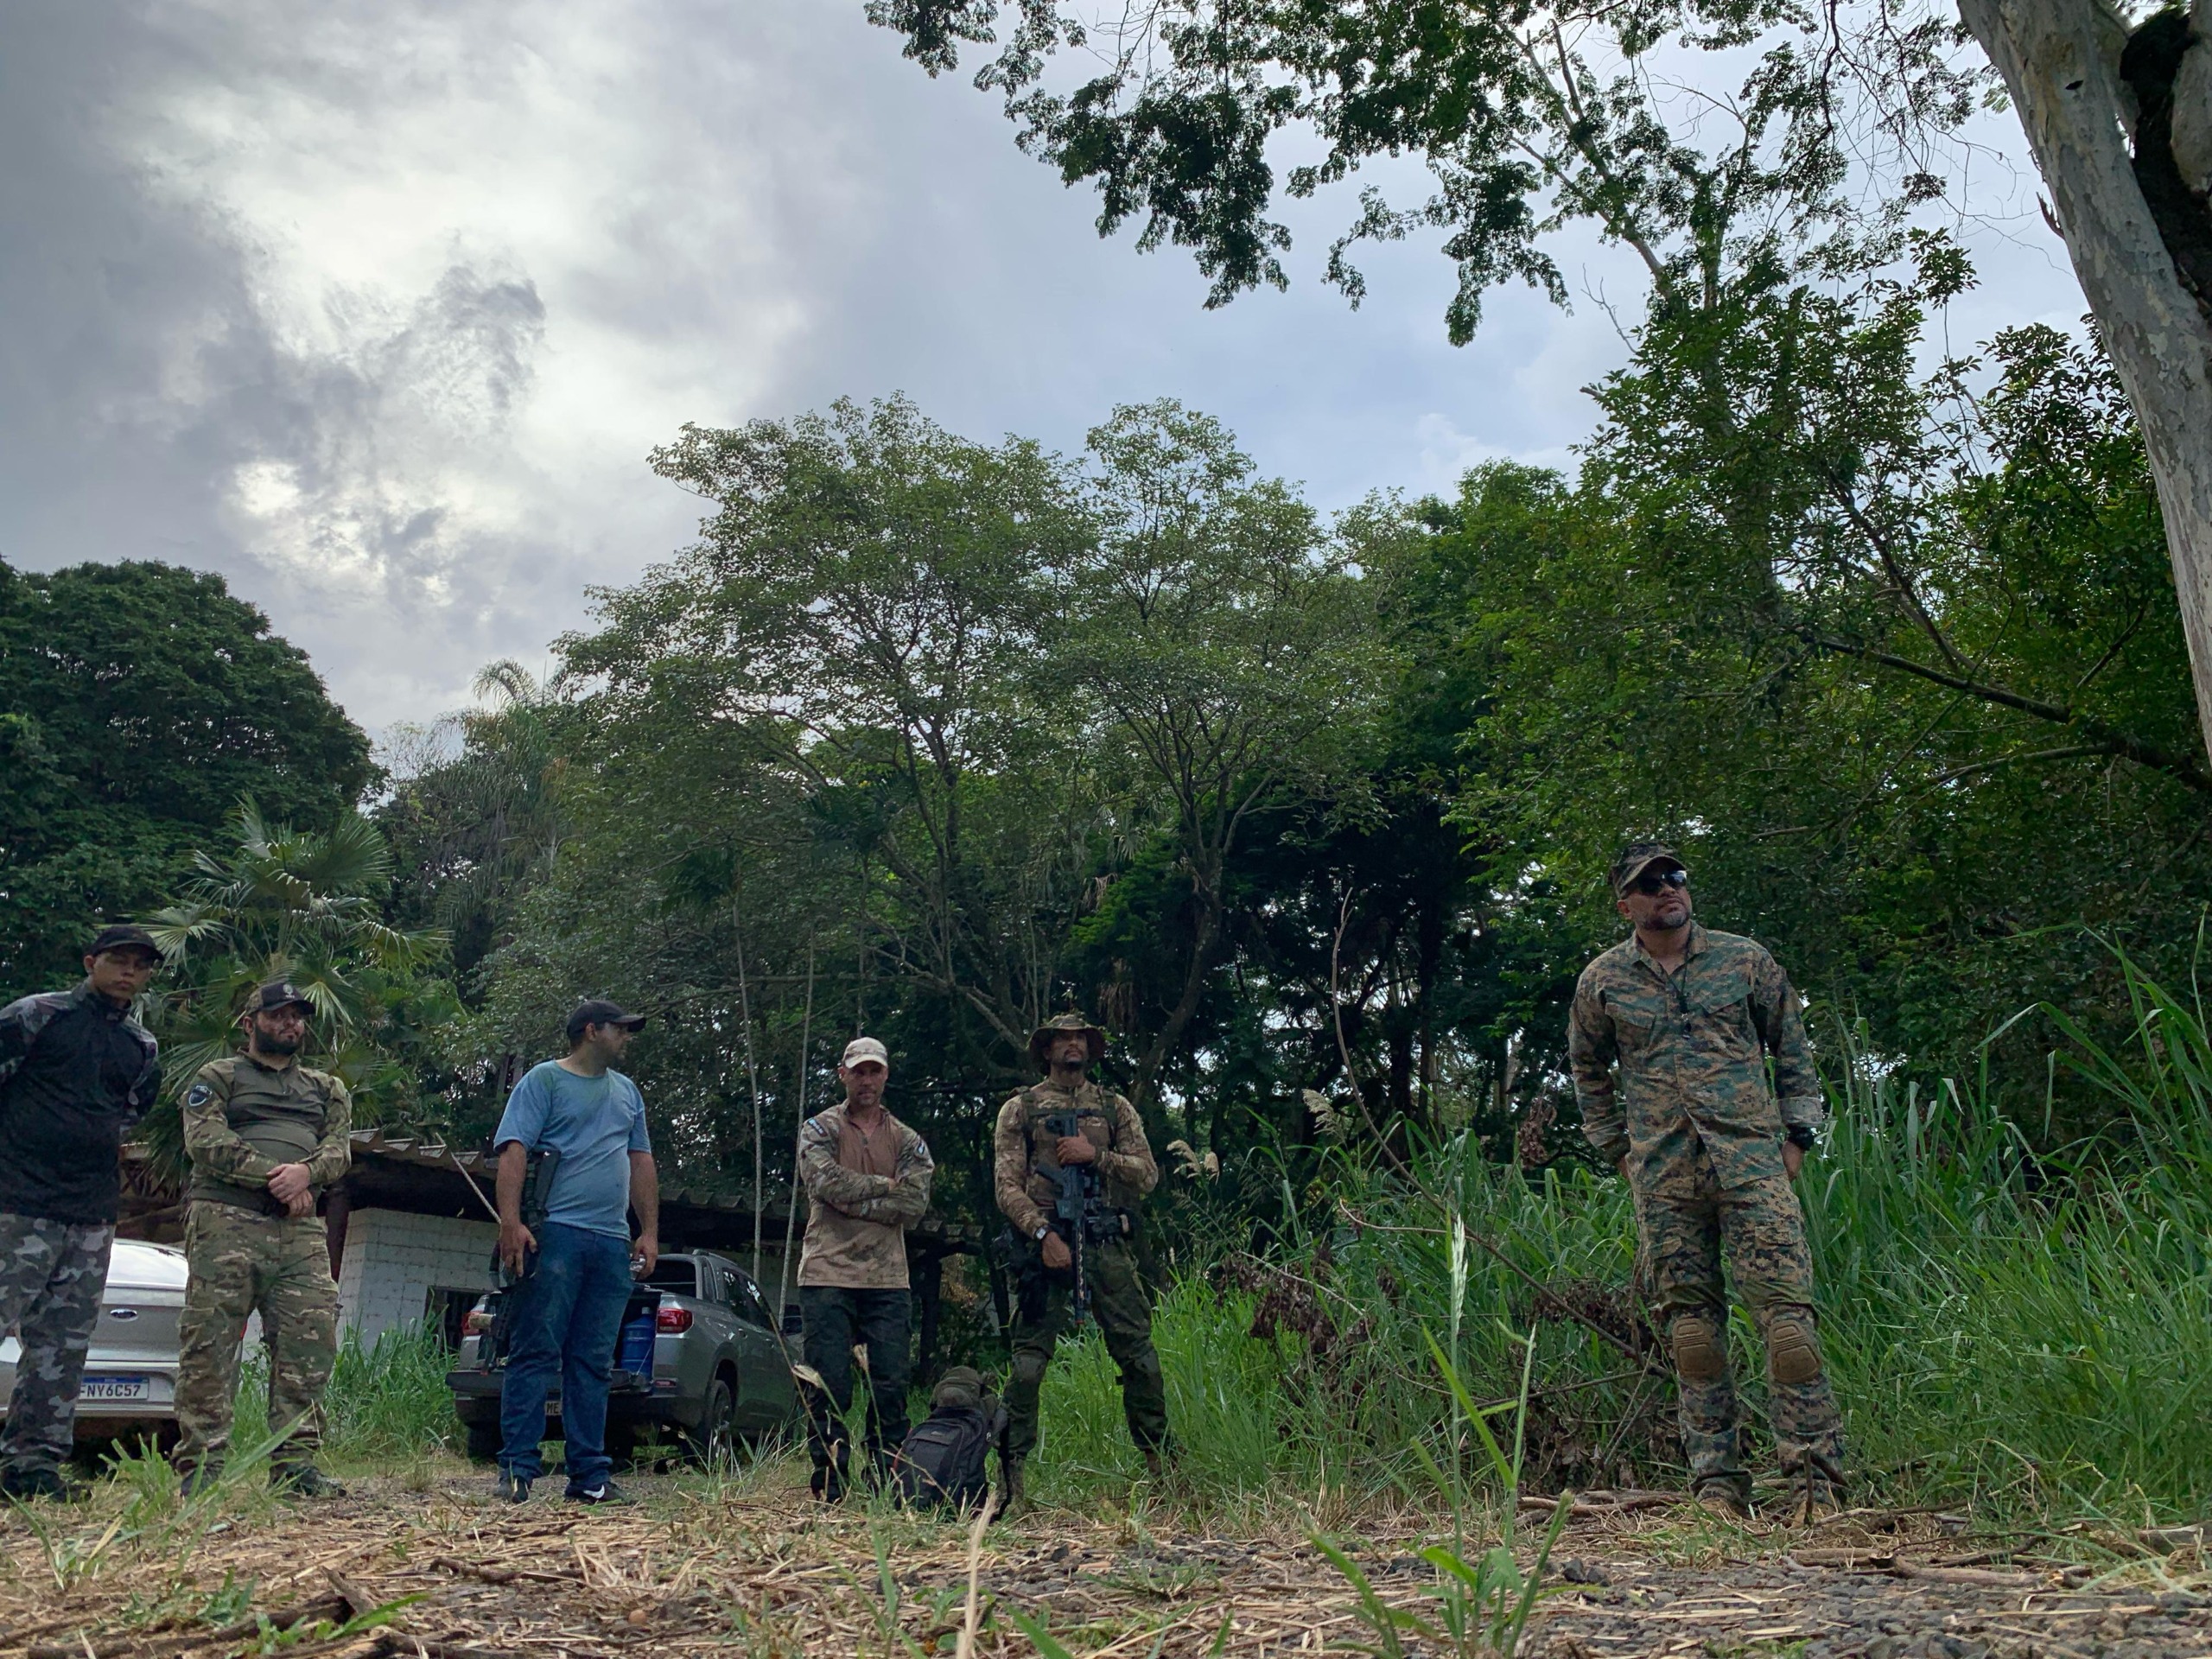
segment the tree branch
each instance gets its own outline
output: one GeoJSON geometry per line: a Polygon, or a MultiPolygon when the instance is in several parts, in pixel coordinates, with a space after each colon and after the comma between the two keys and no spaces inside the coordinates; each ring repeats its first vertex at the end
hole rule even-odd
{"type": "Polygon", "coordinates": [[[2089,715],[2000,687],[1986,684],[1887,652],[1831,636],[1806,632],[1801,635],[1815,645],[1894,669],[2000,706],[2011,708],[2056,724],[2073,727],[2107,747],[2106,751],[2169,774],[2195,790],[2212,794],[2212,773],[2196,759],[2136,738],[2089,715]]]}

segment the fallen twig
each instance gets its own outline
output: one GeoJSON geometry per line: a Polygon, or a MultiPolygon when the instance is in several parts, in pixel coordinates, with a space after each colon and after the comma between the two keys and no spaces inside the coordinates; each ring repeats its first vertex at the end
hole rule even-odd
{"type": "MultiPolygon", "coordinates": [[[[261,1635],[263,1628],[261,1618],[239,1622],[213,1631],[201,1630],[148,1641],[136,1637],[106,1638],[110,1645],[99,1646],[88,1634],[72,1645],[31,1645],[27,1648],[28,1659],[110,1659],[111,1656],[130,1655],[132,1659],[149,1659],[149,1656],[183,1653],[195,1648],[232,1643],[261,1635]]],[[[332,1594],[266,1615],[269,1628],[283,1631],[320,1619],[342,1619],[349,1616],[345,1597],[332,1594]]]]}

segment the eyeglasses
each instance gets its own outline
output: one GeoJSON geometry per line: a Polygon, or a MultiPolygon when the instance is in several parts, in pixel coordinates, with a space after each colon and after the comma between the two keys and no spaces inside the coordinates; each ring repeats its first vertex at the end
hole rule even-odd
{"type": "Polygon", "coordinates": [[[1688,881],[1688,872],[1681,868],[1658,872],[1646,872],[1639,875],[1630,885],[1630,890],[1645,896],[1655,896],[1669,888],[1679,890],[1686,888],[1688,881]]]}

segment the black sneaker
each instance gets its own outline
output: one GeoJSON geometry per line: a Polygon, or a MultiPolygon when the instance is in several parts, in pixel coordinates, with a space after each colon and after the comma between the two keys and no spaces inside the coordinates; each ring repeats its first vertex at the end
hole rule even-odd
{"type": "Polygon", "coordinates": [[[502,1468],[498,1472],[495,1482],[495,1493],[499,1501],[512,1503],[521,1503],[528,1501],[531,1495],[533,1478],[502,1468]]]}
{"type": "Polygon", "coordinates": [[[588,1505],[629,1505],[636,1501],[609,1478],[602,1478],[596,1483],[588,1487],[571,1482],[565,1489],[563,1496],[567,1500],[588,1505]]]}
{"type": "Polygon", "coordinates": [[[270,1487],[281,1494],[311,1498],[343,1497],[346,1489],[310,1464],[276,1465],[270,1472],[270,1487]]]}
{"type": "Polygon", "coordinates": [[[0,1475],[0,1498],[22,1502],[42,1499],[67,1503],[82,1502],[89,1496],[89,1489],[66,1479],[58,1470],[48,1467],[17,1467],[0,1475]]]}

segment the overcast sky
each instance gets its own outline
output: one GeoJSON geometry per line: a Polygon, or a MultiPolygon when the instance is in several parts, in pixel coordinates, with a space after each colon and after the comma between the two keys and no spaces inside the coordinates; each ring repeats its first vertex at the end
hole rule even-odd
{"type": "MultiPolygon", "coordinates": [[[[542,669],[553,637],[587,620],[587,586],[625,582],[690,537],[699,504],[646,472],[645,455],[686,421],[720,425],[905,390],[940,423],[982,440],[1016,431],[1071,450],[1116,403],[1171,395],[1225,418],[1258,461],[1334,507],[1377,487],[1446,490],[1471,462],[1503,454],[1563,464],[1593,423],[1582,389],[1622,355],[1602,298],[1633,310],[1643,291],[1633,265],[1588,238],[1563,250],[1578,302],[1564,314],[1521,289],[1495,294],[1478,341],[1454,351],[1442,334],[1451,270],[1429,242],[1370,258],[1370,299],[1357,314],[1312,277],[1350,196],[1295,213],[1297,282],[1211,313],[1188,257],[1096,239],[1094,199],[1015,151],[996,105],[957,78],[929,81],[851,0],[524,0],[497,5],[0,0],[0,558],[24,568],[152,557],[220,572],[310,654],[344,706],[372,731],[457,707],[481,664],[507,655],[542,669]]],[[[2001,161],[1978,163],[1989,222],[1970,227],[1985,286],[1952,317],[1954,337],[2037,319],[2070,326],[2082,306],[2061,251],[2001,161]]]]}

